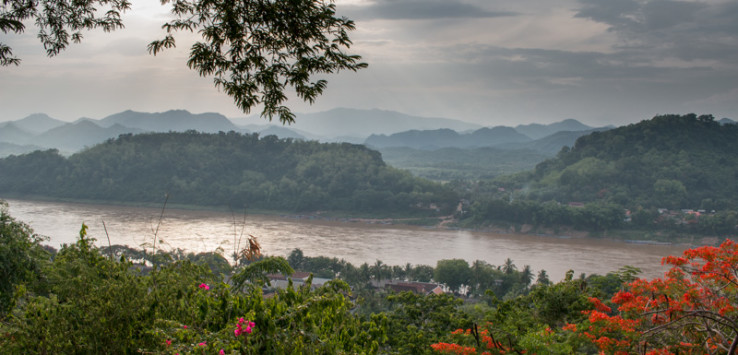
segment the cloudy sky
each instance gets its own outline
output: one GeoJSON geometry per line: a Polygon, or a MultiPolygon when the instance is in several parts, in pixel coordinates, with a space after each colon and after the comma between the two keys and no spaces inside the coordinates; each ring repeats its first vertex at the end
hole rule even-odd
{"type": "MultiPolygon", "coordinates": [[[[738,119],[738,1],[732,0],[513,0],[337,0],[338,12],[357,21],[351,52],[362,55],[370,68],[328,77],[328,90],[311,106],[293,99],[287,104],[296,112],[316,112],[338,107],[394,110],[413,115],[452,118],[490,126],[559,121],[571,117],[591,125],[626,124],[666,113],[703,113],[738,119]]],[[[146,44],[163,36],[160,26],[167,20],[167,9],[154,0],[133,0],[133,8],[123,16],[127,28],[111,33],[87,32],[82,44],[73,45],[57,57],[47,59],[32,27],[24,35],[0,34],[0,42],[10,45],[23,62],[17,67],[0,67],[0,121],[18,119],[39,111],[67,121],[82,117],[101,118],[127,109],[155,112],[184,108],[193,112],[219,112],[233,118],[247,116],[234,106],[231,99],[213,87],[211,78],[201,78],[186,67],[187,41],[180,40],[178,49],[154,57],[147,54],[146,44]]]]}

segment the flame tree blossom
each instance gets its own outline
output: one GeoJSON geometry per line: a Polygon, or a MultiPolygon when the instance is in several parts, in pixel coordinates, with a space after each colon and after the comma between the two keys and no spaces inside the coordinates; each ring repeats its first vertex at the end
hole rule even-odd
{"type": "Polygon", "coordinates": [[[610,301],[617,309],[617,314],[610,313],[599,299],[590,299],[596,310],[587,311],[590,319],[583,326],[568,328],[588,339],[606,354],[622,354],[633,353],[656,354],[678,353],[683,354],[735,354],[738,349],[738,254],[738,244],[729,239],[717,247],[705,246],[687,250],[682,255],[663,258],[662,264],[672,266],[663,278],[649,280],[638,279],[628,284],[626,289],[615,294],[610,301]]]}

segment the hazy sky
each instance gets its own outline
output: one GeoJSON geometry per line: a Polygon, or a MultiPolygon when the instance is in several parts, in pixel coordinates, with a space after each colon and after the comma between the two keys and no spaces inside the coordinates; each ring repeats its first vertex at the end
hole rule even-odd
{"type": "MultiPolygon", "coordinates": [[[[387,109],[415,115],[453,118],[491,126],[538,122],[544,123],[574,118],[591,125],[632,123],[663,113],[703,113],[738,119],[738,0],[675,1],[655,0],[337,0],[339,13],[357,21],[352,52],[363,56],[370,68],[328,77],[328,88],[313,106],[292,99],[288,104],[296,112],[316,112],[338,107],[387,109]]],[[[82,44],[73,45],[56,57],[47,59],[32,27],[24,35],[0,34],[0,42],[10,45],[22,61],[20,67],[0,67],[0,121],[15,120],[39,111],[67,121],[82,117],[101,118],[127,109],[155,112],[184,108],[193,112],[219,112],[229,117],[247,116],[236,109],[230,98],[214,89],[211,78],[201,78],[185,66],[190,41],[179,35],[179,48],[154,57],[146,53],[146,44],[163,36],[160,26],[167,18],[167,9],[154,0],[133,0],[133,8],[123,16],[127,28],[111,33],[87,32],[82,44]]]]}

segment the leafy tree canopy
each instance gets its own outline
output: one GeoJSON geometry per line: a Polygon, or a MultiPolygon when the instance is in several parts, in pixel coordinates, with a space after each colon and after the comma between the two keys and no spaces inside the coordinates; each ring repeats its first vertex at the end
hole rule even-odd
{"type": "MultiPolygon", "coordinates": [[[[292,87],[298,97],[311,103],[322,93],[328,83],[324,80],[311,81],[312,75],[365,68],[368,64],[360,62],[361,56],[345,53],[352,43],[348,35],[355,27],[354,22],[346,18],[336,16],[333,0],[254,0],[240,1],[218,0],[162,0],[162,5],[170,5],[174,20],[164,23],[162,27],[168,32],[164,38],[150,43],[147,50],[154,55],[165,49],[175,47],[174,33],[178,31],[198,32],[202,40],[192,45],[187,65],[203,76],[213,76],[215,85],[232,97],[239,108],[247,113],[256,105],[263,104],[262,116],[270,120],[276,115],[282,123],[293,123],[295,115],[283,104],[287,99],[285,89],[292,87]]],[[[71,42],[78,43],[83,39],[82,30],[101,28],[107,32],[125,27],[120,15],[131,8],[131,3],[126,0],[100,0],[78,1],[52,0],[31,1],[21,0],[3,0],[0,9],[0,32],[21,34],[26,28],[24,21],[32,20],[38,29],[38,36],[49,56],[55,56],[71,42]]],[[[7,45],[0,43],[0,66],[19,65],[20,60],[7,45]]]]}
{"type": "Polygon", "coordinates": [[[183,133],[124,135],[66,158],[62,157],[55,151],[38,152],[0,159],[0,192],[20,195],[32,194],[43,196],[98,200],[160,203],[164,194],[169,193],[169,203],[285,211],[321,211],[368,212],[385,216],[392,214],[431,216],[450,212],[458,199],[451,190],[442,185],[414,177],[384,164],[379,153],[359,145],[322,143],[279,139],[275,136],[259,137],[257,133],[244,135],[233,132],[214,134],[204,134],[191,131],[183,133]]]}
{"type": "Polygon", "coordinates": [[[738,193],[733,182],[738,173],[735,152],[738,147],[738,125],[721,125],[708,115],[687,114],[657,116],[652,119],[604,132],[597,132],[579,138],[572,149],[562,150],[557,157],[539,164],[531,177],[532,190],[529,197],[542,201],[555,200],[562,202],[578,201],[583,202],[600,201],[614,203],[629,207],[638,206],[676,208],[701,208],[704,200],[715,200],[719,209],[734,208],[738,193]]]}

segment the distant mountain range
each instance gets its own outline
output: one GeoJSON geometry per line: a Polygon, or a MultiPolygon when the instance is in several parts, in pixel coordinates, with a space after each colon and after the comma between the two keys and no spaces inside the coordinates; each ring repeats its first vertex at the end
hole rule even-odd
{"type": "Polygon", "coordinates": [[[583,131],[592,128],[572,119],[549,125],[534,124],[512,127],[497,127],[487,128],[479,125],[451,119],[412,116],[393,111],[339,108],[317,113],[297,114],[296,124],[288,126],[269,124],[238,124],[239,119],[231,120],[218,113],[193,114],[184,110],[173,110],[157,113],[136,112],[129,110],[114,114],[101,119],[81,118],[71,123],[52,118],[44,114],[34,114],[19,120],[0,123],[0,156],[41,149],[55,148],[67,155],[125,133],[183,131],[192,130],[209,133],[236,131],[242,133],[259,133],[263,135],[276,135],[281,138],[305,139],[332,142],[366,143],[378,147],[405,146],[420,149],[436,149],[444,147],[470,148],[496,146],[507,144],[517,145],[529,143],[538,137],[564,130],[583,131]]]}
{"type": "Polygon", "coordinates": [[[471,148],[491,146],[502,144],[526,142],[530,141],[530,138],[509,127],[496,127],[492,128],[481,128],[470,133],[466,134],[461,134],[453,130],[448,129],[428,130],[412,130],[393,134],[388,136],[384,135],[372,135],[366,139],[365,144],[369,146],[377,148],[396,147],[407,147],[428,150],[433,150],[446,147],[465,148],[471,148]]]}
{"type": "Polygon", "coordinates": [[[550,156],[554,155],[564,146],[573,146],[578,138],[593,132],[611,129],[612,127],[593,128],[572,119],[545,125],[539,124],[522,126],[518,126],[514,128],[501,126],[490,128],[483,128],[467,133],[460,133],[447,129],[419,131],[421,130],[414,130],[387,135],[372,135],[365,141],[365,145],[378,149],[406,147],[423,150],[435,150],[443,148],[457,148],[468,149],[486,147],[511,150],[530,150],[550,156]],[[521,129],[536,138],[520,132],[521,129]]]}
{"type": "Polygon", "coordinates": [[[236,125],[223,115],[216,113],[209,113],[193,114],[185,110],[172,110],[160,113],[145,113],[128,110],[123,112],[111,115],[100,120],[99,125],[106,128],[111,127],[117,124],[126,127],[136,128],[148,132],[181,132],[189,130],[193,130],[206,133],[216,133],[220,131],[226,132],[239,130],[236,125]]]}
{"type": "MultiPolygon", "coordinates": [[[[71,123],[58,120],[43,114],[35,114],[12,122],[0,122],[0,156],[17,155],[44,149],[57,149],[66,156],[124,134],[135,134],[147,132],[180,132],[190,130],[208,133],[235,131],[241,133],[258,133],[262,136],[273,135],[283,138],[364,144],[381,152],[389,164],[427,178],[441,180],[490,177],[529,169],[547,158],[556,156],[564,146],[573,147],[579,138],[595,132],[610,130],[613,126],[594,128],[573,119],[547,124],[529,124],[512,127],[501,126],[487,127],[451,119],[418,117],[391,111],[338,108],[318,113],[297,114],[296,123],[289,126],[270,124],[263,120],[246,122],[242,119],[229,119],[218,113],[193,114],[184,110],[174,110],[158,113],[137,112],[128,110],[99,119],[81,118],[71,123]]],[[[734,120],[724,118],[718,121],[721,125],[736,124],[734,120]]]]}
{"type": "Polygon", "coordinates": [[[70,123],[55,119],[43,114],[34,114],[16,121],[0,123],[0,143],[4,143],[0,148],[0,156],[23,153],[39,149],[59,149],[61,153],[69,154],[94,145],[123,134],[131,133],[181,131],[193,130],[202,132],[211,133],[222,131],[244,131],[223,115],[215,113],[194,114],[183,110],[173,110],[160,113],[145,113],[128,110],[98,120],[89,118],[82,118],[70,123]]]}
{"type": "Polygon", "coordinates": [[[289,127],[320,137],[328,138],[343,137],[350,141],[358,138],[362,141],[372,134],[391,134],[411,130],[432,130],[445,128],[457,131],[475,130],[481,128],[481,125],[445,118],[422,117],[409,115],[397,112],[376,109],[366,110],[343,108],[337,108],[328,111],[305,114],[296,114],[296,122],[289,127]]]}
{"type": "Polygon", "coordinates": [[[546,125],[540,124],[519,125],[515,127],[516,131],[525,135],[534,140],[540,139],[555,133],[567,131],[570,132],[575,132],[591,130],[594,127],[589,127],[574,119],[567,119],[562,121],[546,125]]]}

